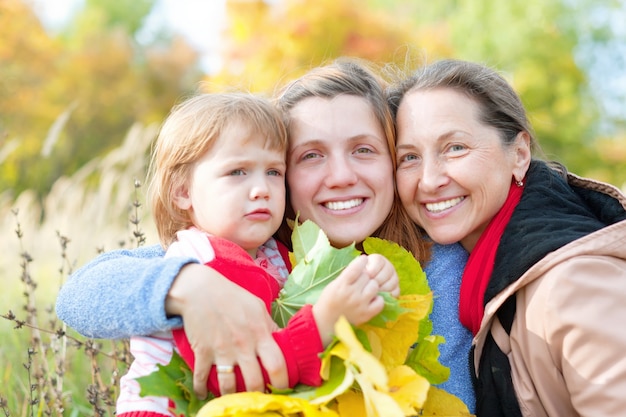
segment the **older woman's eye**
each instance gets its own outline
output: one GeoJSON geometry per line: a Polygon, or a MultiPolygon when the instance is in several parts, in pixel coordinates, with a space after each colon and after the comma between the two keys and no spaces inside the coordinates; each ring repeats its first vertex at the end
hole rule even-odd
{"type": "Polygon", "coordinates": [[[401,162],[410,162],[418,160],[418,156],[415,154],[406,154],[401,156],[397,159],[401,162]]]}
{"type": "Polygon", "coordinates": [[[463,151],[467,149],[465,145],[459,144],[454,144],[450,146],[449,149],[452,152],[458,152],[463,151]]]}

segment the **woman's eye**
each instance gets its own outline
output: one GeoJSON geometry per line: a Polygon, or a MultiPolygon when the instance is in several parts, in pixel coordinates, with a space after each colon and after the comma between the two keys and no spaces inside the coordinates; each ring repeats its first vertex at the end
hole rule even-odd
{"type": "Polygon", "coordinates": [[[399,159],[400,162],[409,162],[414,161],[418,159],[417,155],[413,154],[408,154],[401,156],[399,159]]]}
{"type": "Polygon", "coordinates": [[[365,147],[361,147],[356,150],[355,153],[362,154],[366,154],[374,152],[369,148],[365,147]]]}
{"type": "Polygon", "coordinates": [[[319,156],[319,154],[314,152],[308,152],[302,156],[302,160],[306,160],[318,158],[319,156]]]}
{"type": "Polygon", "coordinates": [[[463,151],[467,148],[463,145],[459,144],[454,144],[450,146],[449,149],[452,152],[458,152],[463,151]]]}

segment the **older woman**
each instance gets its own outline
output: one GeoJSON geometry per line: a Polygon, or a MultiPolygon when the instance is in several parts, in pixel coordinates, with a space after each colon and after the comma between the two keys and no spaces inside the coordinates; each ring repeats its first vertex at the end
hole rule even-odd
{"type": "Polygon", "coordinates": [[[611,185],[584,179],[531,157],[535,141],[521,100],[504,78],[489,68],[469,62],[445,60],[424,67],[392,89],[389,100],[396,115],[399,196],[412,217],[437,244],[459,242],[471,254],[462,278],[459,308],[460,321],[475,334],[473,346],[474,373],[477,378],[477,415],[482,416],[618,416],[626,411],[626,302],[626,197],[611,185]]]}

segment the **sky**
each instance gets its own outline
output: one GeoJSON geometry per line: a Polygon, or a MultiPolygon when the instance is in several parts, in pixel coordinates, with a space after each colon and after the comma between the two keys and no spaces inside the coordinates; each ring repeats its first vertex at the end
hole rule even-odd
{"type": "MultiPolygon", "coordinates": [[[[185,36],[191,45],[195,47],[202,56],[201,65],[208,72],[214,72],[219,69],[220,61],[218,52],[219,36],[224,27],[226,14],[225,7],[225,0],[158,0],[145,25],[142,36],[150,37],[150,27],[166,27],[185,36]]],[[[74,13],[82,7],[84,0],[31,0],[37,13],[45,26],[52,31],[61,27],[69,21],[74,13]]]]}

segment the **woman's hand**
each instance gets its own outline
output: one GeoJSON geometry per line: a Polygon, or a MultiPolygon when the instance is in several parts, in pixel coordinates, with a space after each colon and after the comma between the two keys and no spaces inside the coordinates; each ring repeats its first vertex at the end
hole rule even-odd
{"type": "MultiPolygon", "coordinates": [[[[212,365],[239,365],[248,391],[264,391],[265,387],[259,359],[269,376],[272,385],[278,388],[288,388],[288,379],[285,361],[280,349],[273,339],[272,332],[278,328],[267,312],[262,301],[209,267],[191,263],[182,268],[169,291],[165,306],[167,314],[182,316],[186,335],[195,354],[194,391],[199,398],[204,399],[207,394],[207,379],[212,365]]],[[[236,384],[234,373],[218,374],[221,394],[235,392],[236,384]]]]}

